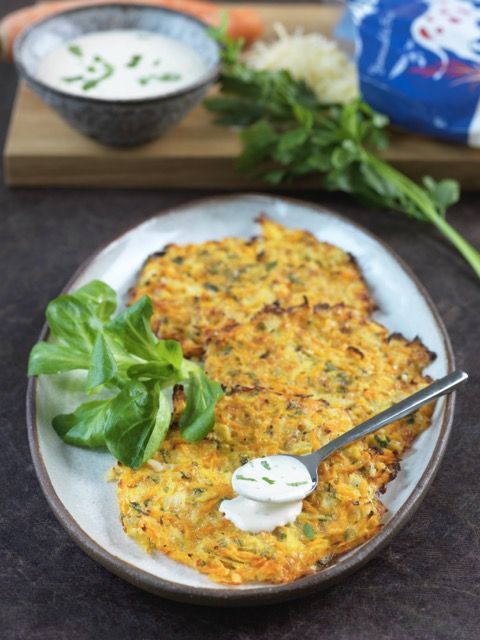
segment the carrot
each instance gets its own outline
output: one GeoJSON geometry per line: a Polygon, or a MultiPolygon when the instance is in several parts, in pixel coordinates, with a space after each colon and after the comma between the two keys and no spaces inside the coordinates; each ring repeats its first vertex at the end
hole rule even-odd
{"type": "MultiPolygon", "coordinates": [[[[212,26],[219,26],[223,15],[227,15],[227,32],[234,37],[242,37],[248,42],[252,42],[263,33],[263,23],[261,17],[253,8],[241,7],[223,9],[207,0],[116,0],[123,3],[149,5],[168,8],[189,14],[212,26]]],[[[14,41],[21,32],[35,22],[70,9],[83,6],[109,4],[113,0],[56,0],[56,1],[29,6],[10,13],[0,20],[0,59],[11,60],[14,41]]]]}

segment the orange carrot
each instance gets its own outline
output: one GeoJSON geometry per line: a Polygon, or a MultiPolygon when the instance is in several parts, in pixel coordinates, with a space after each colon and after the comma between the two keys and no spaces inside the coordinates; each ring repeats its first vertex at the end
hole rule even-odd
{"type": "MultiPolygon", "coordinates": [[[[223,15],[227,15],[227,32],[234,37],[242,37],[248,42],[252,42],[263,33],[263,23],[259,13],[252,8],[242,7],[223,9],[207,0],[115,0],[123,3],[149,5],[168,8],[189,14],[213,26],[219,26],[223,15]]],[[[56,1],[29,6],[11,13],[0,20],[0,59],[11,60],[13,44],[17,36],[26,28],[35,22],[69,9],[83,6],[109,4],[113,0],[56,0],[56,1]]]]}

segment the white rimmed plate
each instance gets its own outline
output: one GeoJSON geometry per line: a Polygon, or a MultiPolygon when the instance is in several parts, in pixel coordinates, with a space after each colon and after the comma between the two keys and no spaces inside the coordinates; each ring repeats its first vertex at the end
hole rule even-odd
{"type": "MultiPolygon", "coordinates": [[[[105,481],[106,473],[114,462],[109,454],[70,447],[60,440],[50,425],[54,415],[72,410],[77,403],[78,376],[69,374],[60,376],[44,376],[30,382],[27,400],[27,414],[30,444],[35,467],[43,490],[53,511],[74,539],[87,553],[116,574],[145,589],[172,599],[210,605],[252,605],[292,599],[330,585],[362,565],[383,547],[407,521],[421,501],[440,464],[450,432],[454,401],[453,395],[438,401],[430,428],[419,437],[403,460],[401,470],[395,480],[390,483],[383,499],[388,511],[382,531],[366,543],[338,558],[335,563],[315,574],[286,585],[251,585],[234,588],[220,585],[193,570],[160,554],[149,556],[124,534],[120,523],[114,485],[105,481]]],[[[266,195],[249,194],[198,200],[159,214],[127,232],[100,250],[84,263],[66,286],[65,291],[74,290],[93,279],[102,279],[116,289],[123,302],[146,257],[169,243],[188,243],[233,236],[249,237],[259,232],[254,219],[262,212],[288,226],[307,229],[319,238],[336,244],[354,255],[379,306],[375,317],[393,332],[400,332],[410,339],[417,336],[438,356],[426,372],[438,378],[454,367],[451,346],[443,324],[428,295],[412,273],[390,249],[364,229],[332,212],[308,203],[266,195]]]]}

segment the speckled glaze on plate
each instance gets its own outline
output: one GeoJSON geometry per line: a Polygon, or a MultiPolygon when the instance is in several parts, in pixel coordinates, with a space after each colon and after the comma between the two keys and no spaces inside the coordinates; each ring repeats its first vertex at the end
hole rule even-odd
{"type": "Polygon", "coordinates": [[[206,25],[189,15],[158,7],[122,4],[113,4],[94,7],[85,7],[69,10],[35,23],[18,37],[14,46],[14,59],[18,72],[32,90],[74,128],[106,145],[127,146],[141,144],[158,137],[178,122],[195,106],[201,101],[208,89],[218,76],[220,66],[218,45],[208,34],[206,25]],[[76,96],[50,87],[36,78],[36,70],[42,58],[61,45],[87,33],[113,29],[134,29],[153,32],[170,37],[190,47],[204,60],[206,67],[205,75],[185,88],[168,94],[146,99],[130,100],[106,100],[83,96],[76,96]]]}
{"type": "MultiPolygon", "coordinates": [[[[251,606],[294,599],[332,585],[363,565],[390,541],[413,514],[423,498],[438,469],[446,447],[451,427],[454,404],[453,394],[437,402],[431,427],[416,440],[411,450],[404,456],[399,474],[389,485],[382,499],[389,509],[383,529],[372,539],[335,560],[333,564],[314,574],[285,585],[247,585],[233,588],[211,582],[207,577],[160,554],[149,556],[124,534],[119,521],[114,485],[105,483],[105,473],[114,462],[109,454],[69,447],[57,437],[51,426],[52,415],[70,410],[78,400],[73,373],[60,376],[47,376],[31,380],[27,397],[27,419],[30,445],[36,471],[46,497],[53,511],[71,536],[88,554],[115,574],[146,590],[171,599],[205,605],[228,606],[251,606]]],[[[311,230],[319,239],[329,241],[351,252],[357,259],[379,307],[375,317],[392,331],[402,332],[409,340],[418,335],[438,357],[426,371],[436,378],[454,369],[452,349],[444,326],[427,293],[406,265],[382,242],[354,223],[330,211],[301,201],[256,194],[246,194],[198,200],[161,213],[130,230],[101,249],[82,265],[66,286],[65,292],[75,289],[94,278],[103,279],[115,288],[124,302],[146,256],[171,242],[182,243],[219,239],[228,235],[247,237],[259,232],[254,219],[263,212],[286,225],[311,230]]],[[[47,333],[44,327],[41,338],[47,333]]]]}

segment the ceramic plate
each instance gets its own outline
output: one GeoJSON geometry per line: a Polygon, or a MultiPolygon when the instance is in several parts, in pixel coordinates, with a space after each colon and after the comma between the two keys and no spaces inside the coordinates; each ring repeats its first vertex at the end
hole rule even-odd
{"type": "MultiPolygon", "coordinates": [[[[76,406],[78,380],[73,373],[59,376],[45,376],[31,382],[28,394],[28,425],[31,450],[38,477],[51,508],[72,537],[87,553],[114,573],[147,590],[172,599],[212,605],[251,605],[291,599],[330,585],[362,565],[383,547],[403,526],[422,500],[443,456],[450,430],[454,400],[453,395],[437,402],[431,427],[420,436],[403,460],[400,473],[389,485],[382,499],[388,509],[383,530],[369,541],[338,558],[334,564],[314,574],[286,585],[250,585],[233,588],[216,584],[203,575],[160,554],[148,556],[122,531],[115,494],[115,485],[104,480],[113,460],[109,454],[70,447],[60,440],[51,427],[51,419],[55,414],[68,412],[76,406]]],[[[375,317],[393,332],[402,332],[409,340],[418,335],[429,349],[438,355],[426,372],[437,378],[453,369],[452,351],[445,329],[428,295],[411,272],[393,252],[368,232],[338,215],[319,207],[302,202],[270,196],[252,194],[199,200],[159,214],[127,232],[100,250],[81,266],[64,291],[74,290],[92,279],[102,279],[116,289],[123,302],[146,257],[169,243],[199,242],[231,236],[249,237],[259,232],[254,219],[263,212],[286,225],[309,230],[321,240],[329,241],[352,253],[357,259],[379,307],[375,317]]]]}

